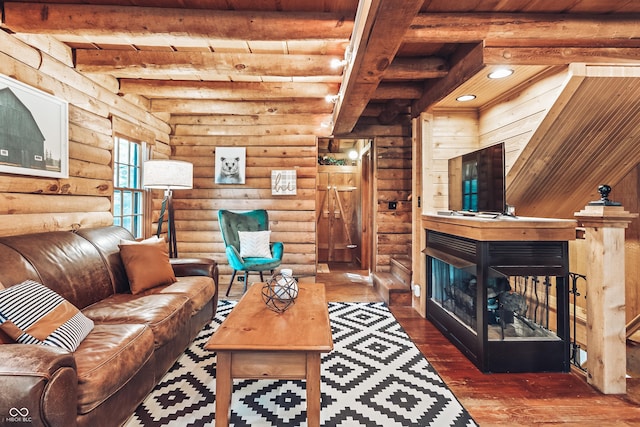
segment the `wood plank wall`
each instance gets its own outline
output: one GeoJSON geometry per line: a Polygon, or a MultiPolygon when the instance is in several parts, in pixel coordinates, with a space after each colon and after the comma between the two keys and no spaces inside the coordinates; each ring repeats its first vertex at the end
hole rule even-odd
{"type": "Polygon", "coordinates": [[[435,111],[429,116],[423,116],[421,120],[429,122],[423,128],[423,177],[429,181],[423,183],[423,195],[424,201],[422,211],[425,213],[448,209],[448,160],[452,158],[479,148],[478,121],[478,114],[476,110],[469,109],[452,111],[443,110],[435,111]]]}
{"type": "Polygon", "coordinates": [[[521,91],[494,105],[481,111],[478,122],[479,134],[479,147],[484,147],[503,142],[505,143],[505,157],[507,177],[507,188],[509,184],[509,177],[508,172],[544,118],[559,96],[567,76],[567,72],[555,72],[538,81],[534,82],[521,91]]]}
{"type": "Polygon", "coordinates": [[[113,146],[114,123],[122,129],[140,129],[151,138],[158,156],[169,156],[169,125],[146,111],[141,100],[132,102],[117,95],[117,81],[94,81],[74,71],[71,51],[64,45],[51,38],[40,36],[19,36],[0,31],[0,73],[65,100],[69,102],[69,179],[55,179],[22,175],[0,174],[0,235],[14,235],[24,233],[57,230],[70,230],[74,224],[89,227],[113,224],[113,217],[111,211],[113,184],[112,152],[113,146]]]}
{"type": "MultiPolygon", "coordinates": [[[[179,253],[181,257],[207,257],[215,259],[219,264],[221,285],[225,290],[233,271],[228,264],[217,218],[218,210],[223,209],[238,211],[257,209],[268,209],[273,241],[284,242],[283,268],[291,268],[295,274],[314,275],[316,260],[315,211],[315,198],[317,159],[317,148],[316,137],[312,134],[288,134],[284,132],[269,135],[251,134],[251,129],[260,127],[228,125],[221,123],[222,117],[180,115],[171,117],[174,133],[171,137],[172,158],[194,163],[194,189],[174,192],[174,201],[179,253]],[[214,184],[216,147],[246,147],[246,184],[214,184]],[[271,195],[271,171],[275,170],[294,169],[297,174],[297,194],[293,196],[271,195]],[[216,134],[212,136],[208,129],[216,126],[216,134]]],[[[256,274],[248,276],[250,283],[260,278],[256,274]]]]}

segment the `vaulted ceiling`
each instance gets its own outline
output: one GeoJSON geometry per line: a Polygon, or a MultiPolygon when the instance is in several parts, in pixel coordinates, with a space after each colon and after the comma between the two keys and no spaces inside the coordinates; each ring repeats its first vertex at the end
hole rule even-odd
{"type": "MultiPolygon", "coordinates": [[[[438,103],[453,103],[451,96],[462,83],[495,66],[507,64],[535,72],[572,62],[623,63],[640,61],[640,2],[629,0],[496,0],[492,1],[472,0],[260,0],[43,0],[39,2],[4,2],[2,28],[27,40],[32,37],[53,36],[72,48],[76,69],[125,96],[147,102],[151,111],[159,115],[223,114],[252,116],[263,126],[299,125],[318,135],[348,135],[367,125],[403,123],[438,103]],[[346,64],[335,67],[330,63],[346,59],[346,64]],[[325,101],[326,95],[337,95],[332,103],[325,101]]],[[[512,88],[486,85],[472,105],[477,108],[512,88]]]]}

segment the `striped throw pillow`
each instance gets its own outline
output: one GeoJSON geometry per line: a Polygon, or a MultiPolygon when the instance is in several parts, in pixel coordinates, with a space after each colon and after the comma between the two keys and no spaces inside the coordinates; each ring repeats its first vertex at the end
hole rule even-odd
{"type": "Polygon", "coordinates": [[[76,307],[55,292],[41,284],[31,280],[28,280],[0,291],[0,329],[16,342],[26,344],[39,344],[57,347],[73,352],[93,328],[94,324],[92,320],[83,315],[76,307]]]}

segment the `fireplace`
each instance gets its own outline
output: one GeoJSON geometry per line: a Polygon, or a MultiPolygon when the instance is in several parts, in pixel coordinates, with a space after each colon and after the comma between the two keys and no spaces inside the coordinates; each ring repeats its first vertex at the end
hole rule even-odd
{"type": "Polygon", "coordinates": [[[428,229],[425,249],[428,285],[427,316],[482,372],[567,372],[569,368],[568,281],[568,243],[564,241],[488,241],[476,240],[428,229]]]}

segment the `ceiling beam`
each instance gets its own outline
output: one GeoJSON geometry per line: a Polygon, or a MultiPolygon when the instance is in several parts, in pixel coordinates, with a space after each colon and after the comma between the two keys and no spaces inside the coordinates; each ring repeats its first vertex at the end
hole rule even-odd
{"type": "Polygon", "coordinates": [[[492,47],[484,49],[485,64],[494,64],[533,65],[566,65],[570,63],[596,63],[619,64],[637,64],[640,59],[640,48],[597,48],[575,47],[492,47]]]}
{"type": "Polygon", "coordinates": [[[232,75],[255,76],[291,77],[334,76],[340,82],[342,71],[331,67],[331,56],[321,55],[243,54],[207,52],[169,51],[92,50],[78,49],[76,53],[76,69],[81,72],[98,73],[108,73],[120,78],[163,78],[167,76],[177,79],[183,78],[194,79],[201,75],[234,76],[232,75]]]}
{"type": "Polygon", "coordinates": [[[299,99],[294,102],[280,101],[240,101],[189,99],[156,99],[150,101],[150,108],[151,112],[169,112],[173,114],[217,114],[250,115],[263,114],[267,115],[290,114],[326,114],[331,113],[333,104],[327,103],[324,99],[318,100],[314,99],[306,100],[299,99]]]}
{"type": "Polygon", "coordinates": [[[334,110],[334,136],[349,133],[355,126],[357,121],[383,77],[384,73],[390,65],[402,42],[406,31],[423,4],[425,0],[404,0],[400,2],[392,0],[374,0],[361,3],[356,19],[354,34],[352,37],[354,58],[351,67],[347,69],[341,89],[341,96],[334,110]]]}
{"type": "Polygon", "coordinates": [[[339,88],[339,83],[260,82],[197,81],[183,81],[177,80],[165,81],[161,84],[153,80],[131,79],[120,79],[120,92],[140,95],[150,98],[181,98],[235,100],[256,100],[279,99],[312,98],[323,98],[328,94],[335,94],[339,88]]]}
{"type": "Polygon", "coordinates": [[[485,67],[482,43],[475,45],[463,45],[452,55],[451,62],[453,64],[447,76],[440,79],[435,79],[427,83],[423,94],[421,98],[413,102],[411,109],[411,114],[412,118],[416,118],[431,105],[447,96],[452,91],[472,77],[485,67]]]}
{"type": "Polygon", "coordinates": [[[386,82],[382,81],[378,86],[372,95],[371,100],[408,99],[417,99],[421,97],[423,91],[422,88],[422,84],[417,82],[386,82]]]}
{"type": "Polygon", "coordinates": [[[4,2],[4,25],[16,32],[60,35],[69,34],[88,37],[103,36],[117,37],[125,40],[152,35],[156,37],[165,37],[171,40],[216,39],[264,40],[295,40],[326,39],[327,34],[340,38],[349,39],[353,26],[353,17],[338,13],[320,13],[247,11],[226,11],[199,9],[137,7],[114,5],[41,4],[4,2]]]}
{"type": "Polygon", "coordinates": [[[612,14],[608,15],[566,14],[451,13],[428,13],[415,16],[405,36],[404,42],[455,43],[484,42],[486,46],[539,46],[542,41],[547,46],[582,46],[587,47],[602,46],[640,47],[640,14],[612,14]]]}
{"type": "Polygon", "coordinates": [[[395,58],[384,73],[384,79],[389,80],[409,80],[433,78],[439,78],[447,75],[449,66],[445,59],[437,57],[409,57],[405,58],[395,58]]]}

